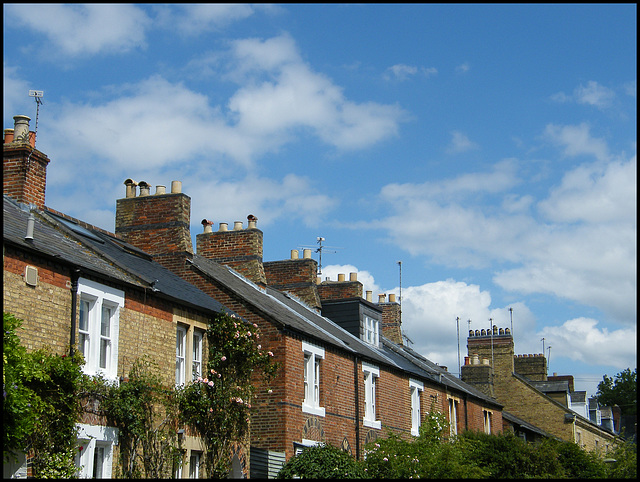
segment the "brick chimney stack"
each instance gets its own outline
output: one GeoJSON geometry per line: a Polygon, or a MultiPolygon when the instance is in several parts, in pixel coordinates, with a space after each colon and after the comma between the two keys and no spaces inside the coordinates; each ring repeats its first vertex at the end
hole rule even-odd
{"type": "Polygon", "coordinates": [[[29,130],[29,116],[17,115],[14,119],[14,129],[5,129],[3,143],[3,192],[17,201],[26,204],[33,204],[41,209],[45,206],[46,172],[47,166],[50,161],[46,155],[35,149],[35,133],[29,130]]]}
{"type": "Polygon", "coordinates": [[[305,249],[303,253],[303,258],[299,258],[299,254],[298,250],[291,250],[291,259],[279,261],[265,262],[264,267],[266,278],[268,285],[281,291],[285,291],[294,295],[311,307],[317,309],[322,309],[317,287],[317,261],[311,258],[311,250],[305,249]]]}
{"type": "Polygon", "coordinates": [[[389,294],[388,303],[385,295],[380,295],[378,304],[381,309],[382,307],[382,327],[381,329],[382,335],[397,344],[403,344],[401,321],[401,314],[400,305],[395,298],[395,294],[389,294]]]}
{"type": "Polygon", "coordinates": [[[257,228],[257,216],[248,215],[248,227],[244,229],[241,221],[235,221],[233,230],[227,230],[227,223],[221,223],[220,230],[214,232],[211,228],[212,222],[206,219],[202,221],[204,232],[196,236],[196,252],[202,256],[232,268],[259,286],[265,287],[267,283],[263,261],[263,232],[257,228]]]}
{"type": "Polygon", "coordinates": [[[190,232],[190,197],[181,192],[181,183],[173,180],[170,194],[165,192],[164,186],[158,186],[155,194],[150,194],[148,184],[143,181],[136,183],[131,179],[127,179],[124,184],[126,185],[126,197],[116,201],[116,223],[115,232],[125,241],[152,255],[155,260],[172,270],[171,261],[180,262],[182,257],[174,255],[193,255],[193,249],[190,232]],[[136,186],[140,187],[140,195],[136,196],[136,186]]]}

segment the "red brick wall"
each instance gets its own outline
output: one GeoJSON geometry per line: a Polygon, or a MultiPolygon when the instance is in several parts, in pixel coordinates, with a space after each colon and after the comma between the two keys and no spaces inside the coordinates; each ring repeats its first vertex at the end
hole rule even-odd
{"type": "Polygon", "coordinates": [[[172,193],[168,194],[141,196],[116,200],[116,234],[129,243],[155,256],[167,253],[180,252],[185,252],[193,254],[193,250],[190,233],[190,198],[182,193],[172,193]]]}
{"type": "Polygon", "coordinates": [[[196,235],[196,249],[198,254],[202,256],[232,268],[255,283],[266,286],[266,278],[263,263],[263,232],[256,228],[248,229],[218,232],[204,233],[196,235]]]}
{"type": "Polygon", "coordinates": [[[15,144],[3,144],[3,192],[19,202],[28,204],[32,203],[41,209],[45,205],[46,171],[49,160],[47,156],[25,144],[15,144]],[[28,164],[27,159],[31,152],[31,156],[28,164]]]}

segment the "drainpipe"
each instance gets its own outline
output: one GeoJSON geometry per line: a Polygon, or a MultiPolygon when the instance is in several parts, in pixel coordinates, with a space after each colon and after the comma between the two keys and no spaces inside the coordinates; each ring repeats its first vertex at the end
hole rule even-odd
{"type": "Polygon", "coordinates": [[[356,460],[360,460],[360,433],[359,424],[360,420],[359,411],[359,388],[358,377],[359,373],[358,368],[358,356],[354,354],[354,375],[355,397],[355,432],[356,454],[356,460]]]}
{"type": "Polygon", "coordinates": [[[70,344],[70,356],[73,357],[74,353],[74,346],[76,342],[76,330],[77,308],[78,282],[80,271],[78,268],[73,268],[71,276],[71,321],[70,344]]]}
{"type": "Polygon", "coordinates": [[[465,412],[465,430],[469,430],[468,423],[468,419],[467,400],[468,394],[465,392],[462,394],[464,395],[463,399],[463,403],[465,412]]]}

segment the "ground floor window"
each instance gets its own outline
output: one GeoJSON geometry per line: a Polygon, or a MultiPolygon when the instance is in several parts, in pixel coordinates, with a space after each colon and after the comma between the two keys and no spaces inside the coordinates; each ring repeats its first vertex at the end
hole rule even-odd
{"type": "Polygon", "coordinates": [[[76,457],[76,464],[79,469],[78,476],[81,478],[111,478],[112,474],[113,449],[117,442],[117,429],[113,427],[100,426],[96,425],[79,424],[78,445],[78,453],[76,457]]]}

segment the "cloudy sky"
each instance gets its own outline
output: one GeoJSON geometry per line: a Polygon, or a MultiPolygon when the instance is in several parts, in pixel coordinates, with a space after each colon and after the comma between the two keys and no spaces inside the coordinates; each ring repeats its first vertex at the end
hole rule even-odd
{"type": "Polygon", "coordinates": [[[37,147],[50,157],[46,205],[113,231],[116,199],[125,197],[125,178],[169,187],[177,179],[192,200],[192,233],[202,232],[202,218],[231,224],[254,214],[264,235],[264,260],[288,259],[291,249],[311,248],[317,260],[318,237],[323,237],[322,278],[357,272],[367,291],[402,296],[403,328],[414,349],[457,374],[459,326],[460,356],[465,357],[468,328],[513,327],[516,353],[543,353],[549,357],[549,373],[574,374],[577,389],[594,394],[599,380],[636,366],[637,316],[636,5],[124,5],[4,5],[4,128],[12,127],[14,114],[29,115],[35,128],[36,104],[28,90],[45,91],[38,118],[37,147]]]}

